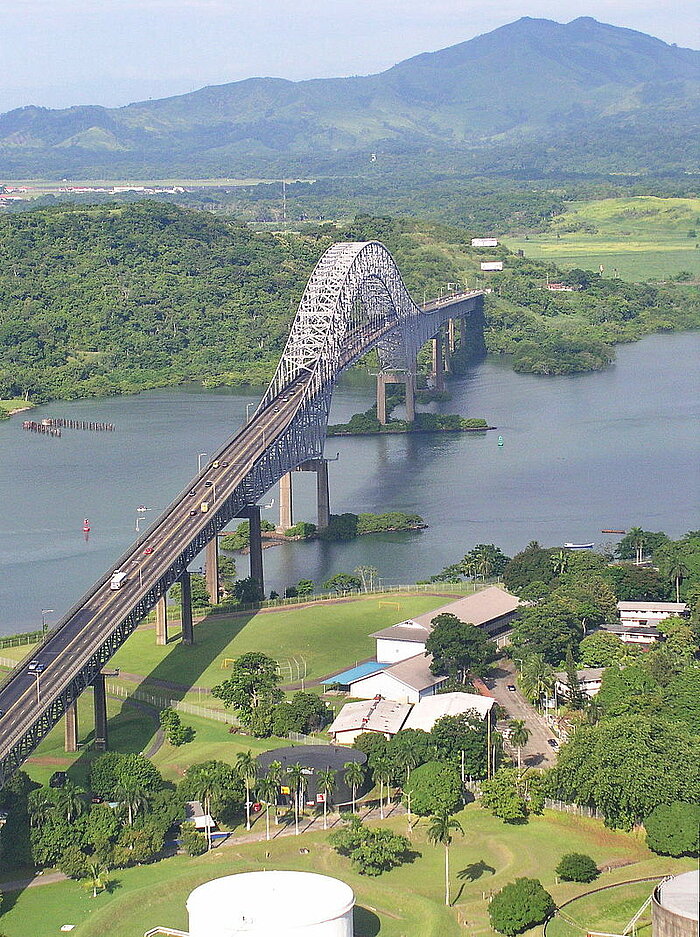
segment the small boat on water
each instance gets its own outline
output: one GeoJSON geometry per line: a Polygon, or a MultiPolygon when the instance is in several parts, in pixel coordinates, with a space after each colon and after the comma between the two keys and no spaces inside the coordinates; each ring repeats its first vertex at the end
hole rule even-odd
{"type": "Polygon", "coordinates": [[[572,550],[592,550],[594,547],[594,542],[586,543],[581,543],[565,542],[563,545],[564,548],[572,550]]]}
{"type": "Polygon", "coordinates": [[[626,532],[625,530],[619,529],[603,529],[602,528],[601,533],[612,534],[625,534],[626,532]]]}

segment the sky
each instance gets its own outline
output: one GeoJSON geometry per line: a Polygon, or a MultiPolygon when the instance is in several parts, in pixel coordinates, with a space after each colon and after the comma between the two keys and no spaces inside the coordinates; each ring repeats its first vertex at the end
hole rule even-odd
{"type": "Polygon", "coordinates": [[[252,77],[269,76],[293,79],[371,74],[418,53],[445,48],[528,15],[566,22],[579,16],[591,16],[605,23],[636,29],[672,43],[696,49],[700,47],[700,6],[697,0],[675,0],[672,10],[658,0],[399,0],[0,0],[0,112],[30,104],[59,108],[77,104],[121,105],[134,101],[183,93],[211,84],[220,84],[252,77]]]}

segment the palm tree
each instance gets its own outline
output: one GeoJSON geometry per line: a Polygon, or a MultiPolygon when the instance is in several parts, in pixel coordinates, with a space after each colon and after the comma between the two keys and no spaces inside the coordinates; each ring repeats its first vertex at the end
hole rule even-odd
{"type": "Polygon", "coordinates": [[[127,809],[128,821],[129,826],[133,825],[134,818],[139,811],[147,806],[148,802],[147,790],[138,779],[127,775],[121,779],[115,790],[115,794],[117,798],[127,809]]]}
{"type": "Polygon", "coordinates": [[[356,811],[356,795],[357,789],[361,787],[365,779],[365,774],[363,766],[358,761],[349,761],[344,764],[344,781],[352,788],[352,807],[353,815],[356,811]]]}
{"type": "Polygon", "coordinates": [[[28,807],[31,826],[36,827],[41,826],[48,818],[55,805],[50,788],[43,787],[30,792],[28,799],[28,807]]]}
{"type": "MultiPolygon", "coordinates": [[[[278,790],[281,785],[284,772],[282,763],[276,759],[275,761],[271,762],[267,769],[266,776],[268,780],[274,781],[277,786],[278,790]]],[[[277,800],[275,800],[275,824],[277,825],[279,821],[277,806],[277,800]]]]}
{"type": "Polygon", "coordinates": [[[323,808],[323,829],[327,830],[327,806],[329,798],[335,788],[336,780],[336,771],[330,768],[325,770],[318,772],[317,776],[318,784],[324,795],[323,808]]]}
{"type": "Polygon", "coordinates": [[[428,831],[428,840],[434,844],[442,843],[445,847],[445,904],[449,906],[449,847],[452,841],[452,831],[458,832],[463,835],[463,829],[457,820],[446,813],[431,817],[430,824],[428,831]]]}
{"type": "Polygon", "coordinates": [[[92,890],[92,897],[96,899],[98,891],[106,889],[107,885],[106,877],[109,873],[109,869],[99,863],[91,863],[89,866],[89,873],[85,881],[86,887],[92,890]]]}
{"type": "Polygon", "coordinates": [[[257,794],[265,805],[266,823],[266,839],[270,841],[269,809],[273,803],[276,807],[279,788],[278,782],[268,775],[259,780],[257,784],[257,794]]]}
{"type": "Polygon", "coordinates": [[[663,571],[668,578],[675,586],[676,598],[676,602],[680,603],[680,587],[682,582],[688,574],[689,569],[684,559],[682,552],[677,545],[673,544],[664,552],[661,564],[663,571]]]}
{"type": "Polygon", "coordinates": [[[86,808],[85,791],[77,786],[72,781],[68,780],[60,790],[56,806],[65,816],[69,823],[84,813],[86,808]]]}
{"type": "Polygon", "coordinates": [[[384,820],[384,785],[387,784],[391,774],[391,765],[387,757],[379,757],[373,760],[372,769],[374,777],[379,779],[380,787],[380,818],[384,820]]]}
{"type": "Polygon", "coordinates": [[[287,775],[290,782],[290,786],[294,792],[293,800],[295,821],[295,834],[299,836],[299,803],[300,791],[304,778],[304,768],[300,763],[296,763],[288,767],[287,771],[287,775]]]}
{"type": "Polygon", "coordinates": [[[214,765],[210,764],[202,767],[196,777],[196,794],[202,800],[204,808],[204,812],[208,819],[207,828],[207,834],[208,850],[212,849],[212,818],[211,814],[212,808],[212,799],[220,793],[221,789],[221,779],[214,765]]]}
{"type": "Polygon", "coordinates": [[[524,720],[513,720],[510,724],[510,741],[517,747],[518,757],[518,772],[521,768],[521,750],[527,743],[530,736],[530,732],[527,728],[524,720]]]}
{"type": "Polygon", "coordinates": [[[554,574],[560,576],[568,567],[570,558],[570,554],[561,548],[559,551],[551,556],[551,563],[554,574]]]}
{"type": "Polygon", "coordinates": [[[246,830],[251,830],[250,813],[250,791],[251,783],[257,778],[258,770],[258,765],[256,760],[251,751],[236,753],[236,770],[239,776],[245,782],[246,798],[246,830]]]}
{"type": "Polygon", "coordinates": [[[635,565],[640,565],[643,557],[643,550],[646,543],[646,539],[644,529],[637,527],[633,527],[628,531],[627,538],[629,544],[635,551],[636,556],[635,561],[635,565]]]}

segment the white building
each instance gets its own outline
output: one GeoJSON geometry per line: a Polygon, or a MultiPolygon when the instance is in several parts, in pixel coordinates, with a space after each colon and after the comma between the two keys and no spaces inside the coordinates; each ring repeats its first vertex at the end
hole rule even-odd
{"type": "Polygon", "coordinates": [[[503,261],[485,261],[480,263],[480,267],[481,271],[502,271],[504,266],[503,261]]]}
{"type": "Polygon", "coordinates": [[[421,699],[412,709],[403,727],[405,729],[419,729],[427,732],[431,731],[436,721],[445,716],[454,716],[472,712],[483,720],[493,713],[496,702],[495,698],[467,693],[456,692],[452,693],[443,693],[421,699]]]}
{"type": "Polygon", "coordinates": [[[687,603],[663,602],[626,601],[619,601],[617,607],[621,622],[625,624],[644,625],[657,625],[659,621],[672,616],[686,617],[689,613],[687,603]]]}
{"type": "Polygon", "coordinates": [[[390,663],[404,660],[425,652],[425,645],[432,629],[432,620],[440,614],[451,613],[464,622],[481,628],[491,637],[507,629],[519,608],[520,600],[500,587],[491,586],[434,610],[385,628],[370,635],[376,639],[376,658],[378,663],[390,663]]]}
{"type": "Polygon", "coordinates": [[[625,643],[641,645],[647,647],[655,643],[659,638],[659,633],[656,625],[640,625],[617,622],[615,623],[603,623],[600,629],[615,635],[625,643]]]}
{"type": "Polygon", "coordinates": [[[498,239],[493,237],[476,237],[471,239],[471,247],[494,247],[498,246],[498,239]]]}
{"type": "Polygon", "coordinates": [[[395,735],[403,726],[412,708],[409,704],[383,699],[368,699],[345,704],[338,715],[328,728],[328,732],[337,744],[352,744],[359,735],[366,732],[373,732],[381,734],[388,739],[395,735]]]}
{"type": "Polygon", "coordinates": [[[425,696],[430,696],[436,693],[440,685],[447,680],[447,676],[436,676],[429,671],[433,656],[421,653],[387,667],[381,671],[361,678],[351,683],[349,690],[351,696],[363,699],[371,699],[378,697],[405,703],[416,703],[425,696]]]}
{"type": "MultiPolygon", "coordinates": [[[[581,691],[590,698],[596,695],[600,689],[605,668],[584,668],[576,671],[577,677],[581,691]]],[[[559,672],[555,674],[555,687],[556,693],[565,698],[569,696],[568,677],[565,672],[559,672]]]]}
{"type": "Polygon", "coordinates": [[[194,801],[190,802],[186,802],[184,806],[186,822],[192,822],[198,831],[205,832],[210,829],[216,828],[217,824],[213,817],[205,812],[200,801],[194,801]]]}

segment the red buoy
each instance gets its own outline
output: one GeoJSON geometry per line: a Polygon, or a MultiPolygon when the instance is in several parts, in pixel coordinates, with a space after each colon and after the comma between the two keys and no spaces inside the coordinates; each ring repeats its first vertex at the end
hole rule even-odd
{"type": "Polygon", "coordinates": [[[89,520],[85,517],[83,524],[83,532],[87,533],[90,532],[90,527],[89,520]]]}

